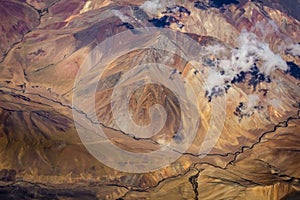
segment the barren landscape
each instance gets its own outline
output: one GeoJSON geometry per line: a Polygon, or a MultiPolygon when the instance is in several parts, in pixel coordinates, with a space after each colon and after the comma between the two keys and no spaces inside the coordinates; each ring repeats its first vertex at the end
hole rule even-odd
{"type": "Polygon", "coordinates": [[[198,1],[122,0],[0,0],[0,199],[192,199],[291,200],[300,199],[300,33],[299,0],[279,1],[240,0],[226,1],[202,0],[198,1]]]}

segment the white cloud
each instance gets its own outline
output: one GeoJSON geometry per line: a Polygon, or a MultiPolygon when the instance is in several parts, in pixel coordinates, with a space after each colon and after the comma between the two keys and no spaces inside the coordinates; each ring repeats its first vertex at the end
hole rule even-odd
{"type": "Polygon", "coordinates": [[[172,0],[173,1],[167,0],[147,0],[149,1],[145,1],[140,7],[142,9],[147,13],[152,15],[156,15],[164,10],[167,6],[174,5],[175,2],[172,0]]]}
{"type": "Polygon", "coordinates": [[[282,59],[280,55],[276,54],[272,51],[267,43],[260,41],[254,33],[250,33],[244,30],[240,35],[238,41],[239,45],[238,49],[234,49],[232,52],[231,62],[231,66],[237,74],[241,71],[249,71],[255,61],[258,60],[262,63],[259,68],[264,74],[268,75],[273,71],[277,69],[287,70],[287,66],[286,62],[282,59]]]}
{"type": "Polygon", "coordinates": [[[205,50],[209,52],[210,54],[214,54],[215,55],[220,53],[226,51],[226,48],[223,46],[219,44],[215,44],[217,45],[211,45],[206,47],[205,50]]]}
{"type": "Polygon", "coordinates": [[[122,13],[121,11],[116,10],[112,10],[112,12],[115,16],[119,17],[119,19],[123,22],[130,22],[130,18],[122,13]]]}
{"type": "Polygon", "coordinates": [[[252,95],[248,95],[247,106],[248,108],[252,108],[257,105],[257,104],[259,100],[260,99],[258,95],[254,94],[250,94],[252,95]]]}
{"type": "MultiPolygon", "coordinates": [[[[274,70],[278,69],[286,71],[288,67],[286,63],[279,54],[275,54],[270,48],[268,44],[262,41],[253,33],[243,30],[240,35],[237,42],[238,44],[237,48],[231,50],[231,55],[226,57],[221,57],[221,59],[214,62],[215,67],[211,68],[214,70],[220,75],[220,71],[223,71],[222,82],[217,77],[213,72],[209,72],[208,82],[207,84],[209,88],[208,91],[210,92],[214,86],[225,87],[226,83],[225,82],[229,82],[242,72],[250,72],[252,67],[255,62],[261,73],[263,73],[267,76],[271,74],[274,70]]],[[[220,52],[225,51],[226,48],[219,45],[213,45],[205,48],[205,52],[201,55],[207,55],[207,53],[214,55],[218,55],[220,52]]],[[[294,48],[298,49],[299,47],[294,48]]]]}
{"type": "Polygon", "coordinates": [[[160,0],[152,0],[144,2],[144,4],[143,4],[139,7],[149,14],[154,15],[156,15],[159,11],[163,9],[163,5],[160,2],[160,0]]]}
{"type": "Polygon", "coordinates": [[[281,101],[277,99],[272,99],[267,102],[275,108],[279,108],[281,103],[281,101]]]}
{"type": "Polygon", "coordinates": [[[287,47],[287,51],[293,55],[294,56],[300,56],[300,44],[292,44],[287,47]]]}

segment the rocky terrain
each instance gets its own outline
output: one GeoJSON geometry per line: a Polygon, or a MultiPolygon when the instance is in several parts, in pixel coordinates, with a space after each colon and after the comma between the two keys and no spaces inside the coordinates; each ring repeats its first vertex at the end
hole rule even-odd
{"type": "MultiPolygon", "coordinates": [[[[90,0],[86,1],[72,0],[1,0],[0,7],[1,26],[0,39],[0,199],[247,199],[251,200],[300,199],[300,190],[300,51],[299,0],[283,1],[236,1],[190,1],[90,0]],[[193,112],[199,114],[198,124],[193,142],[186,151],[175,152],[181,156],[169,165],[159,169],[141,173],[125,172],[106,165],[95,158],[83,143],[73,116],[79,115],[82,120],[101,127],[113,144],[128,152],[149,152],[160,149],[161,145],[173,141],[178,142],[189,135],[177,135],[181,123],[188,126],[194,123],[193,112]],[[140,125],[150,125],[152,113],[149,108],[156,104],[162,105],[167,115],[166,122],[156,135],[149,137],[138,137],[130,131],[122,129],[115,120],[111,100],[117,83],[136,66],[149,63],[162,63],[173,70],[167,80],[177,88],[181,88],[177,81],[183,79],[195,93],[197,108],[189,110],[182,116],[189,104],[180,104],[180,98],[167,86],[152,83],[144,85],[131,94],[128,108],[134,121],[140,125]],[[88,72],[84,85],[96,84],[94,108],[86,98],[91,92],[76,86],[77,74],[85,70],[85,60],[95,47],[126,31],[122,46],[118,46],[109,52],[99,50],[104,60],[101,64],[105,67],[100,80],[97,71],[88,72]],[[218,130],[220,134],[209,152],[199,150],[210,130],[218,130]],[[181,33],[177,39],[171,35],[167,38],[160,29],[181,33]],[[114,52],[135,46],[141,47],[122,55],[114,52]],[[180,49],[184,56],[166,51],[161,47],[180,49]],[[146,27],[156,27],[151,34],[142,34],[146,27]],[[74,98],[82,104],[74,105],[74,98]],[[91,114],[91,109],[95,110],[95,116],[91,114]]],[[[129,87],[129,83],[136,81],[144,82],[142,70],[120,85],[120,90],[129,87]]],[[[124,162],[126,158],[107,152],[108,157],[124,162]]],[[[119,119],[122,126],[126,126],[130,120],[122,115],[119,119]]],[[[155,77],[165,73],[155,71],[155,77]]],[[[138,134],[142,130],[130,127],[138,134]]],[[[88,129],[82,125],[82,130],[88,133],[88,129]]]]}

